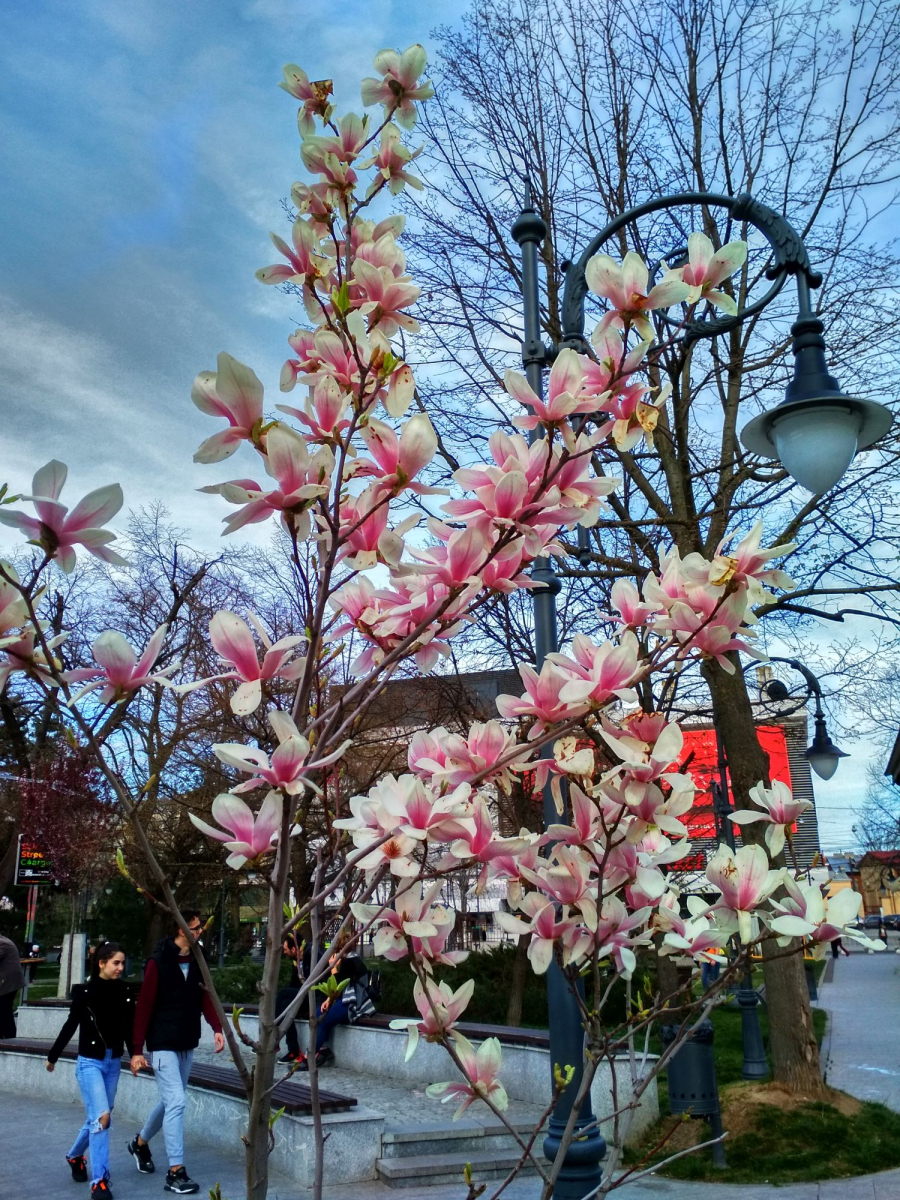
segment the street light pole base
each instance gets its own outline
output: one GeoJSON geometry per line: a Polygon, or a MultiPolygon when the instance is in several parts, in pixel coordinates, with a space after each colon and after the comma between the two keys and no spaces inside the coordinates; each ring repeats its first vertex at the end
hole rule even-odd
{"type": "Polygon", "coordinates": [[[742,1037],[744,1060],[742,1070],[742,1078],[746,1080],[757,1080],[768,1076],[770,1072],[763,1041],[758,1012],[759,998],[754,988],[746,984],[737,991],[737,1000],[741,1010],[742,1024],[742,1037]]]}
{"type": "MultiPolygon", "coordinates": [[[[581,1117],[576,1123],[572,1141],[566,1153],[564,1164],[554,1185],[553,1200],[581,1200],[600,1184],[602,1177],[602,1161],[606,1154],[606,1142],[596,1129],[579,1139],[579,1130],[589,1123],[581,1117]]],[[[551,1165],[559,1151],[566,1124],[551,1117],[546,1138],[543,1143],[543,1154],[551,1165]]]]}

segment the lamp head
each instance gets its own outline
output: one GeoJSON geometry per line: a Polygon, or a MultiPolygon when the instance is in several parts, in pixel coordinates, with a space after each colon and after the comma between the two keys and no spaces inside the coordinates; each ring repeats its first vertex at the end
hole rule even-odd
{"type": "Polygon", "coordinates": [[[804,755],[809,762],[811,768],[823,780],[830,780],[835,773],[841,758],[849,756],[846,752],[841,751],[833,742],[828,733],[824,717],[817,713],[815,720],[815,732],[813,740],[804,755]]]}
{"type": "Polygon", "coordinates": [[[837,382],[827,371],[822,322],[812,316],[799,319],[792,327],[795,374],[786,391],[785,400],[775,408],[754,418],[743,429],[740,440],[748,450],[765,458],[778,459],[795,481],[815,495],[823,494],[842,478],[858,450],[866,448],[885,435],[892,424],[892,414],[883,406],[872,401],[843,394],[837,382]]]}

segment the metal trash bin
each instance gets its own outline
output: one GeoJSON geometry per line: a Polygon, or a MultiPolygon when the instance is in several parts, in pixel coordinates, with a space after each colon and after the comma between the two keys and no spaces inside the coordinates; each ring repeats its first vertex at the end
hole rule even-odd
{"type": "MultiPolygon", "coordinates": [[[[691,1117],[708,1119],[712,1137],[720,1137],[723,1132],[713,1050],[714,1032],[712,1021],[707,1017],[678,1048],[668,1062],[667,1067],[670,1111],[674,1114],[689,1113],[691,1117]]],[[[660,1034],[664,1050],[670,1046],[677,1036],[679,1027],[674,1025],[661,1026],[660,1034]]],[[[712,1148],[714,1165],[721,1168],[727,1166],[722,1142],[717,1142],[712,1148]]]]}

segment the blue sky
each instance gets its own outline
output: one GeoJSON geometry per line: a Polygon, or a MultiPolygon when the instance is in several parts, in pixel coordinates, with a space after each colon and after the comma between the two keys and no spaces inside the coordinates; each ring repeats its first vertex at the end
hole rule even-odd
{"type": "MultiPolygon", "coordinates": [[[[276,86],[284,63],[296,61],[314,77],[334,76],[340,107],[358,107],[358,83],[379,48],[428,41],[435,20],[453,22],[466,7],[464,0],[443,0],[440,9],[410,0],[349,0],[338,6],[287,0],[4,0],[0,22],[0,402],[3,414],[0,479],[26,491],[34,470],[54,456],[68,463],[70,503],[95,486],[121,480],[129,507],[162,498],[205,547],[216,545],[223,509],[218,498],[196,494],[196,488],[230,475],[191,463],[192,452],[213,427],[189,402],[190,381],[224,349],[252,365],[273,397],[297,311],[293,301],[255,282],[254,270],[274,259],[267,232],[285,226],[280,202],[300,172],[294,101],[276,86]]],[[[863,798],[866,745],[858,746],[830,784],[818,786],[823,842],[830,849],[849,841],[853,806],[863,798]]]]}
{"type": "MultiPolygon", "coordinates": [[[[213,430],[188,399],[192,378],[224,349],[251,364],[273,395],[297,308],[290,299],[255,282],[254,270],[275,259],[267,232],[285,227],[280,202],[300,173],[295,101],[277,87],[283,64],[297,61],[315,78],[334,76],[341,107],[359,107],[358,84],[379,48],[427,41],[437,10],[430,5],[374,0],[324,5],[288,0],[5,0],[0,18],[0,350],[5,438],[0,449],[0,479],[24,491],[35,468],[55,456],[70,464],[70,496],[119,478],[131,506],[162,497],[206,543],[217,538],[222,502],[193,490],[213,480],[209,470],[191,464],[193,449],[213,430]]],[[[441,4],[440,20],[451,20],[465,5],[454,0],[441,4]]]]}

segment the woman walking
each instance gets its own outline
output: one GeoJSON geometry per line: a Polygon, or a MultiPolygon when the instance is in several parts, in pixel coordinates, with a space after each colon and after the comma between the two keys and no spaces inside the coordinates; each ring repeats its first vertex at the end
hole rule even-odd
{"type": "Polygon", "coordinates": [[[112,1200],[109,1172],[109,1131],[124,1047],[131,1049],[134,1018],[134,997],[128,986],[120,979],[125,963],[124,949],[117,943],[106,941],[99,946],[93,956],[91,976],[89,983],[73,987],[70,1013],[47,1058],[46,1069],[52,1072],[63,1050],[78,1029],[79,1035],[76,1077],[86,1110],[86,1119],[66,1157],[74,1182],[85,1182],[89,1179],[84,1152],[89,1149],[91,1166],[92,1200],[112,1200]]]}

